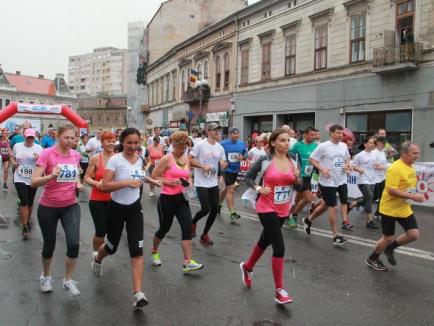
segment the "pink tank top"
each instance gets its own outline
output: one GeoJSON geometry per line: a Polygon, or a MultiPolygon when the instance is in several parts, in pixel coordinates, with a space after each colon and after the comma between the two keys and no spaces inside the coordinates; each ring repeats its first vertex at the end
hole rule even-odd
{"type": "Polygon", "coordinates": [[[149,145],[147,148],[149,155],[150,161],[151,159],[151,164],[155,166],[158,162],[164,155],[162,146],[155,147],[154,145],[149,145]]]}
{"type": "Polygon", "coordinates": [[[276,212],[277,216],[281,218],[287,218],[289,214],[291,203],[291,196],[292,186],[295,182],[296,178],[292,170],[286,173],[280,172],[276,167],[274,161],[272,161],[269,166],[263,177],[263,186],[268,186],[272,191],[266,195],[261,194],[256,204],[256,211],[259,213],[265,213],[276,212]]]}
{"type": "Polygon", "coordinates": [[[3,161],[5,161],[9,159],[10,157],[8,149],[9,147],[9,141],[5,140],[7,141],[0,140],[0,153],[3,161]]]}
{"type": "MultiPolygon", "coordinates": [[[[187,163],[185,168],[180,168],[176,163],[174,158],[172,154],[170,154],[169,159],[169,168],[163,172],[163,178],[170,180],[178,180],[181,178],[187,180],[190,175],[190,171],[188,163],[187,163]]],[[[175,195],[183,193],[184,188],[182,185],[172,186],[163,185],[161,193],[168,195],[175,195]]]]}

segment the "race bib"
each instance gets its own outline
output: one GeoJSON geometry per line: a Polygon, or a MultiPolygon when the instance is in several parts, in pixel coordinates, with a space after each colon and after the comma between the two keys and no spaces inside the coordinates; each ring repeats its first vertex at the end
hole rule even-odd
{"type": "Polygon", "coordinates": [[[61,172],[57,178],[57,182],[62,183],[69,183],[76,182],[76,180],[78,173],[78,169],[77,165],[71,164],[60,164],[58,166],[61,168],[61,172]]]}
{"type": "Polygon", "coordinates": [[[291,186],[277,186],[275,187],[274,188],[274,204],[283,204],[289,202],[290,196],[290,195],[292,188],[291,186]]]}
{"type": "Polygon", "coordinates": [[[308,163],[305,167],[304,172],[306,175],[310,176],[313,171],[313,166],[309,164],[308,163]]]}
{"type": "Polygon", "coordinates": [[[129,175],[130,179],[144,181],[145,177],[145,173],[142,170],[138,169],[131,169],[129,175]]]}
{"type": "Polygon", "coordinates": [[[33,172],[33,168],[31,166],[21,165],[20,165],[18,169],[18,173],[21,177],[25,178],[29,178],[31,177],[33,172]]]}
{"type": "Polygon", "coordinates": [[[228,153],[228,161],[232,163],[238,162],[240,161],[239,158],[239,153],[228,153]]]}
{"type": "Polygon", "coordinates": [[[9,153],[7,148],[2,147],[1,149],[0,147],[0,154],[5,155],[7,155],[9,153]]]}
{"type": "Polygon", "coordinates": [[[342,170],[344,166],[344,160],[340,157],[334,157],[333,160],[333,168],[338,170],[342,170]]]}

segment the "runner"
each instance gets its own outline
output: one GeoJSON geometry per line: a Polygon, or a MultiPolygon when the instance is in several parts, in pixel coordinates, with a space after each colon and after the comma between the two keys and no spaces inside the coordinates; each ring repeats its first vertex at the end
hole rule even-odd
{"type": "Polygon", "coordinates": [[[42,261],[43,267],[43,272],[40,278],[41,291],[45,293],[53,291],[53,282],[50,269],[53,253],[55,248],[57,223],[59,219],[65,232],[67,249],[65,261],[65,273],[62,284],[63,288],[69,292],[72,297],[80,294],[77,284],[72,278],[79,252],[80,234],[80,209],[76,199],[76,188],[81,188],[78,178],[78,173],[80,158],[80,154],[71,148],[75,135],[75,128],[71,125],[63,125],[58,128],[58,139],[57,144],[43,151],[36,162],[36,169],[32,176],[31,186],[35,188],[45,186],[39,201],[37,215],[43,239],[42,261]]]}
{"type": "Polygon", "coordinates": [[[104,131],[102,130],[104,129],[99,128],[96,133],[95,137],[89,139],[89,140],[86,145],[86,152],[89,153],[89,157],[91,157],[96,154],[100,152],[101,152],[101,138],[104,131]]]}
{"type": "Polygon", "coordinates": [[[357,180],[358,187],[363,196],[363,197],[351,203],[348,209],[350,210],[356,207],[363,206],[367,217],[366,227],[370,229],[378,229],[374,222],[373,217],[372,210],[374,191],[376,169],[384,170],[384,167],[377,162],[377,155],[374,151],[375,147],[375,137],[371,136],[366,138],[364,142],[364,147],[365,149],[354,157],[352,165],[354,170],[359,173],[357,180]]]}
{"type": "Polygon", "coordinates": [[[384,190],[385,184],[385,179],[386,171],[389,165],[390,165],[387,160],[385,152],[385,148],[386,140],[384,137],[376,137],[376,149],[374,150],[375,154],[376,152],[378,164],[384,168],[382,169],[380,168],[375,170],[375,176],[374,197],[374,201],[378,202],[376,210],[374,214],[374,218],[381,219],[381,215],[379,213],[379,203],[381,200],[382,194],[384,190]]]}
{"type": "Polygon", "coordinates": [[[94,259],[100,246],[104,244],[104,238],[107,233],[107,228],[106,221],[108,213],[108,204],[111,199],[111,194],[109,193],[100,191],[100,188],[105,171],[105,167],[108,161],[114,154],[114,150],[116,139],[115,133],[109,132],[104,132],[101,138],[102,146],[102,152],[93,156],[90,160],[84,180],[88,184],[92,187],[89,203],[89,209],[94,223],[95,233],[92,240],[93,248],[93,257],[94,259]]]}
{"type": "Polygon", "coordinates": [[[1,136],[0,143],[0,153],[2,161],[3,184],[3,189],[4,191],[8,191],[8,185],[7,185],[9,169],[11,153],[10,142],[8,138],[8,131],[7,129],[3,129],[1,136]]]}
{"type": "Polygon", "coordinates": [[[266,135],[267,134],[263,134],[263,136],[261,135],[256,137],[255,140],[255,146],[251,148],[248,152],[248,159],[252,165],[253,164],[261,157],[267,155],[264,148],[264,139],[266,135]]]}
{"type": "Polygon", "coordinates": [[[267,247],[271,244],[273,249],[272,264],[272,268],[276,290],[275,295],[275,301],[280,304],[291,303],[293,300],[284,288],[284,254],[285,250],[281,227],[288,217],[290,208],[290,201],[292,186],[298,183],[299,172],[296,168],[295,162],[290,159],[288,155],[290,143],[290,137],[285,129],[280,128],[274,131],[269,140],[270,152],[270,156],[260,158],[252,167],[246,175],[246,181],[248,185],[256,190],[259,195],[256,205],[256,210],[263,228],[260,238],[247,261],[240,264],[243,282],[249,289],[252,285],[252,272],[255,265],[262,255],[267,247]],[[258,186],[255,180],[259,177],[260,181],[258,186]]]}
{"type": "Polygon", "coordinates": [[[219,167],[224,170],[227,165],[225,158],[225,153],[223,148],[218,142],[221,138],[221,131],[222,127],[213,122],[207,125],[208,138],[201,141],[195,145],[189,155],[191,167],[195,167],[194,172],[194,182],[200,203],[201,208],[196,214],[192,222],[192,236],[196,236],[196,225],[199,220],[209,213],[205,227],[199,241],[205,245],[212,245],[213,243],[208,234],[214,222],[218,212],[219,202],[218,173],[219,167]]]}
{"type": "Polygon", "coordinates": [[[159,245],[171,227],[173,222],[173,218],[176,216],[182,231],[182,248],[184,256],[183,267],[183,272],[186,273],[197,270],[202,269],[203,265],[198,263],[192,259],[192,241],[191,230],[192,220],[190,208],[187,195],[192,183],[189,160],[185,152],[189,139],[187,132],[177,131],[170,136],[173,148],[173,151],[162,158],[157,165],[152,174],[152,178],[162,180],[163,186],[158,203],[158,210],[160,226],[153,239],[152,262],[155,266],[161,266],[161,261],[159,251],[158,252],[159,245]]]}
{"type": "Polygon", "coordinates": [[[422,203],[425,199],[424,195],[416,192],[416,184],[417,182],[416,171],[412,164],[420,157],[420,150],[418,146],[411,142],[406,142],[401,145],[400,152],[400,159],[391,164],[386,173],[385,187],[380,204],[380,210],[383,236],[376,244],[374,250],[365,263],[376,271],[387,271],[387,267],[382,262],[379,257],[383,251],[391,265],[397,264],[394,254],[396,248],[417,240],[419,237],[419,228],[411,206],[412,201],[422,203]],[[396,221],[406,231],[396,238],[394,237],[396,221]]]}
{"type": "Polygon", "coordinates": [[[36,189],[31,187],[31,180],[32,174],[36,167],[36,162],[43,149],[40,145],[34,143],[35,137],[35,131],[32,129],[26,129],[24,136],[25,136],[25,142],[16,144],[14,147],[11,159],[12,164],[15,168],[14,177],[14,182],[20,202],[20,214],[23,240],[27,240],[30,236],[30,219],[32,214],[33,204],[36,193],[36,189]]]}
{"type": "MultiPolygon", "coordinates": [[[[320,144],[318,146],[311,155],[309,160],[310,164],[320,172],[319,182],[319,186],[323,200],[328,208],[329,222],[333,236],[333,245],[340,246],[347,244],[347,239],[337,232],[337,201],[336,194],[338,191],[342,208],[347,210],[347,196],[348,192],[347,185],[347,172],[350,168],[350,157],[347,146],[341,142],[343,131],[343,127],[337,124],[335,124],[329,127],[330,140],[320,144]]],[[[312,215],[303,219],[305,232],[309,235],[311,226],[314,219],[312,215]]]]}
{"type": "Polygon", "coordinates": [[[240,133],[238,128],[232,128],[229,133],[229,139],[222,141],[221,144],[225,151],[226,158],[228,165],[223,174],[225,184],[225,188],[220,193],[220,198],[219,213],[220,211],[224,200],[226,200],[230,215],[230,219],[233,221],[239,219],[241,216],[235,211],[234,196],[235,185],[241,168],[241,161],[247,158],[247,149],[245,143],[240,140],[239,141],[240,133]]]}
{"type": "Polygon", "coordinates": [[[307,204],[318,200],[318,198],[313,195],[311,191],[311,176],[313,171],[313,167],[309,162],[309,158],[311,154],[316,148],[318,146],[315,142],[316,135],[316,131],[314,127],[308,126],[303,133],[303,140],[298,141],[290,150],[290,155],[294,155],[298,157],[298,161],[301,165],[302,184],[300,189],[298,189],[295,201],[296,205],[288,221],[288,227],[293,228],[297,228],[297,216],[307,204]]]}
{"type": "Polygon", "coordinates": [[[140,201],[140,186],[146,181],[161,185],[161,181],[154,180],[146,177],[142,171],[142,161],[136,153],[138,147],[140,143],[140,134],[138,130],[134,128],[127,128],[122,131],[120,138],[121,152],[112,156],[107,163],[104,176],[99,189],[104,192],[111,192],[112,198],[107,209],[109,213],[106,220],[107,230],[107,234],[105,240],[105,244],[101,245],[96,256],[92,262],[92,271],[96,277],[101,277],[103,270],[102,261],[108,255],[113,255],[117,250],[125,223],[126,225],[129,251],[131,259],[134,299],[133,307],[140,308],[148,304],[148,300],[142,290],[143,266],[143,220],[142,207],[140,201]]]}
{"type": "MultiPolygon", "coordinates": [[[[146,158],[150,160],[148,170],[149,175],[152,175],[152,172],[155,167],[158,163],[158,162],[164,155],[164,148],[160,143],[160,136],[154,136],[153,139],[153,143],[147,147],[146,154],[146,158]]],[[[150,188],[149,197],[153,197],[154,195],[154,185],[150,184],[149,186],[150,188]]]]}

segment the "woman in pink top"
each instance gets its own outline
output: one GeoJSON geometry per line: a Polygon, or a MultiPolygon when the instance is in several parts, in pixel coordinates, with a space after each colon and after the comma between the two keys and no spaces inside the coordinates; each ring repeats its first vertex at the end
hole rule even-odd
{"type": "MultiPolygon", "coordinates": [[[[162,145],[160,143],[160,137],[156,135],[153,139],[153,144],[152,144],[147,147],[146,154],[146,158],[150,160],[150,164],[148,170],[149,174],[152,175],[153,170],[158,163],[160,159],[164,156],[164,149],[162,145]]],[[[155,185],[151,184],[149,185],[150,189],[149,196],[152,197],[154,196],[154,186],[155,185]]]]}
{"type": "Polygon", "coordinates": [[[191,232],[192,218],[188,200],[184,197],[184,193],[191,184],[191,172],[188,157],[184,154],[189,140],[188,133],[179,131],[172,134],[170,137],[173,147],[173,152],[166,155],[159,161],[152,174],[152,178],[162,180],[163,184],[162,190],[159,198],[157,210],[158,210],[160,226],[153,239],[152,262],[155,266],[161,266],[161,261],[158,249],[159,245],[164,237],[170,229],[175,215],[180,225],[182,233],[182,248],[184,255],[183,273],[202,269],[203,265],[198,263],[192,259],[192,237],[191,232]]]}
{"type": "Polygon", "coordinates": [[[284,222],[288,217],[291,205],[290,203],[292,187],[299,182],[299,172],[294,163],[287,154],[290,146],[290,139],[286,129],[277,129],[271,135],[269,141],[270,156],[260,158],[252,167],[246,176],[246,181],[249,186],[255,189],[259,195],[256,204],[256,210],[263,228],[259,241],[255,246],[248,260],[240,264],[242,275],[242,279],[245,285],[250,288],[252,285],[252,272],[255,265],[267,247],[271,244],[273,249],[272,264],[272,269],[276,288],[275,297],[275,301],[280,304],[292,303],[292,299],[284,288],[283,280],[284,276],[284,243],[281,228],[284,222]],[[259,175],[260,179],[259,186],[255,181],[259,175]]]}
{"type": "Polygon", "coordinates": [[[10,147],[10,142],[8,138],[8,129],[3,129],[1,134],[0,145],[0,153],[2,160],[3,182],[3,190],[7,191],[8,189],[7,183],[9,171],[10,159],[12,152],[11,148],[10,147]]]}
{"type": "Polygon", "coordinates": [[[43,272],[40,278],[41,292],[51,292],[53,288],[53,281],[50,275],[50,268],[56,241],[56,231],[59,219],[65,232],[67,248],[65,263],[66,270],[62,285],[72,296],[78,296],[80,292],[77,287],[77,282],[73,281],[72,277],[79,251],[80,208],[76,199],[76,189],[82,190],[82,186],[79,182],[79,172],[80,154],[71,148],[75,140],[75,129],[71,124],[58,127],[58,143],[42,152],[36,163],[36,170],[32,173],[31,186],[35,188],[45,186],[40,199],[37,214],[42,235],[44,240],[42,254],[43,272]]]}

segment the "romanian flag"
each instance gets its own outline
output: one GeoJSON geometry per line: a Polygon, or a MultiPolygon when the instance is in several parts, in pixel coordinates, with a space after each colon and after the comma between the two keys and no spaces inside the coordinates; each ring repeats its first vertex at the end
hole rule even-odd
{"type": "Polygon", "coordinates": [[[197,70],[193,69],[191,69],[190,72],[190,80],[193,84],[197,81],[199,74],[199,72],[197,70]]]}

